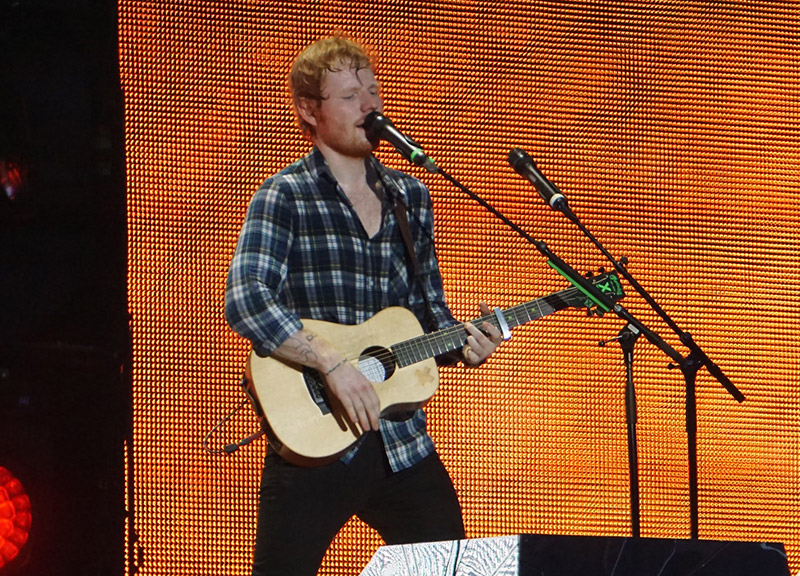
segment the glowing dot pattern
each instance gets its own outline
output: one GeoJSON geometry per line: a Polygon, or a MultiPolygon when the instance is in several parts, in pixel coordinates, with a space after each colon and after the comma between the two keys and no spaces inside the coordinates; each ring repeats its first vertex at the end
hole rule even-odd
{"type": "MultiPolygon", "coordinates": [[[[227,457],[206,455],[200,440],[243,397],[237,385],[248,347],[225,326],[222,312],[225,275],[249,197],[263,179],[304,154],[308,147],[295,125],[285,80],[292,57],[315,38],[340,29],[363,41],[377,52],[387,114],[447,171],[581,271],[610,266],[572,224],[543,205],[533,188],[507,166],[510,148],[523,147],[568,197],[573,210],[614,256],[627,256],[631,273],[719,365],[748,398],[738,405],[704,369],[698,376],[700,538],[785,542],[793,574],[800,568],[800,325],[796,317],[800,289],[800,78],[797,73],[800,4],[772,0],[743,3],[671,2],[411,2],[406,0],[255,3],[249,0],[161,2],[122,0],[119,4],[121,78],[125,96],[129,246],[129,296],[133,342],[134,438],[133,492],[139,545],[145,550],[141,576],[249,574],[263,441],[227,457]]],[[[469,537],[522,533],[630,535],[628,465],[624,408],[625,370],[619,345],[596,346],[625,326],[611,314],[597,319],[571,309],[521,327],[481,369],[444,368],[441,388],[428,407],[430,428],[458,489],[469,537]]],[[[431,187],[437,218],[438,252],[452,310],[464,320],[478,316],[478,300],[506,308],[566,287],[535,250],[453,186],[404,163],[387,144],[377,153],[387,164],[418,176],[431,187]]],[[[653,537],[689,537],[689,503],[683,379],[654,346],[640,338],[635,350],[642,535],[653,537]]],[[[377,535],[356,519],[345,526],[325,559],[321,574],[359,573],[381,542],[377,535]]],[[[624,306],[683,352],[679,341],[628,285],[624,306]]],[[[216,449],[251,434],[257,425],[250,413],[242,413],[210,439],[216,449]]]]}

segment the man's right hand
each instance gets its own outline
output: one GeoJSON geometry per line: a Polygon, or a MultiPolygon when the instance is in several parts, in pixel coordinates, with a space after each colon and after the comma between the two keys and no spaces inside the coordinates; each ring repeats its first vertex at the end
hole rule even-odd
{"type": "Polygon", "coordinates": [[[334,394],[352,422],[357,423],[364,432],[371,430],[379,430],[380,404],[379,399],[372,385],[362,373],[348,361],[342,361],[328,369],[325,378],[329,389],[334,394]]]}
{"type": "Polygon", "coordinates": [[[351,422],[358,424],[363,431],[378,430],[380,414],[380,405],[378,397],[372,385],[358,369],[343,357],[333,344],[309,330],[301,329],[286,339],[273,353],[276,357],[303,364],[319,371],[325,378],[328,387],[344,409],[351,422]]]}

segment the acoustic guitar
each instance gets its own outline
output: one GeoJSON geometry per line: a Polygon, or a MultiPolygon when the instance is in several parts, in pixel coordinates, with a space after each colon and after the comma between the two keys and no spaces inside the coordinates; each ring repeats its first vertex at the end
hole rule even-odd
{"type": "MultiPolygon", "coordinates": [[[[304,327],[336,344],[346,357],[373,385],[380,402],[381,414],[385,416],[415,409],[425,404],[437,390],[440,378],[434,357],[462,348],[467,338],[463,323],[426,335],[413,313],[403,307],[389,307],[360,325],[348,326],[314,320],[303,320],[304,327]]],[[[327,393],[324,378],[319,372],[299,364],[283,361],[273,357],[261,357],[252,352],[248,359],[247,390],[256,408],[260,407],[265,419],[267,436],[273,449],[290,462],[307,466],[321,465],[341,457],[363,434],[358,425],[352,422],[327,393]]],[[[510,335],[510,329],[567,308],[586,308],[591,311],[594,303],[577,288],[570,288],[503,310],[495,309],[493,313],[471,321],[478,328],[488,321],[506,335],[510,335]]],[[[615,301],[625,296],[616,273],[606,273],[590,279],[594,285],[615,301]]]]}

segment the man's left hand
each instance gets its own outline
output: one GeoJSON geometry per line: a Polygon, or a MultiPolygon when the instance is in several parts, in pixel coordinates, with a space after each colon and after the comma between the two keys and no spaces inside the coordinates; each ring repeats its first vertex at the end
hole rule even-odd
{"type": "MultiPolygon", "coordinates": [[[[497,328],[488,322],[484,322],[479,330],[471,322],[467,322],[464,327],[468,333],[466,342],[462,350],[462,354],[465,364],[472,366],[476,366],[482,364],[494,351],[502,340],[502,334],[497,328]]],[[[488,306],[485,302],[480,302],[480,308],[482,315],[488,315],[492,313],[488,306]]]]}

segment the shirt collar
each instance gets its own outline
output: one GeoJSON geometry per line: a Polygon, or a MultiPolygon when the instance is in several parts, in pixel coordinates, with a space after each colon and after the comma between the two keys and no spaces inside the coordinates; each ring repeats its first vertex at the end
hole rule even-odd
{"type": "MultiPolygon", "coordinates": [[[[329,168],[322,152],[315,145],[305,159],[305,165],[312,179],[317,182],[322,181],[326,182],[335,190],[338,184],[335,178],[329,168]]],[[[375,171],[389,196],[399,198],[403,204],[407,205],[407,196],[404,188],[395,176],[392,170],[383,165],[374,155],[370,155],[367,160],[375,171]]]]}
{"type": "Polygon", "coordinates": [[[304,159],[306,167],[311,177],[315,181],[324,180],[333,185],[336,186],[336,181],[328,166],[324,156],[319,149],[315,146],[308,155],[304,159]]]}

